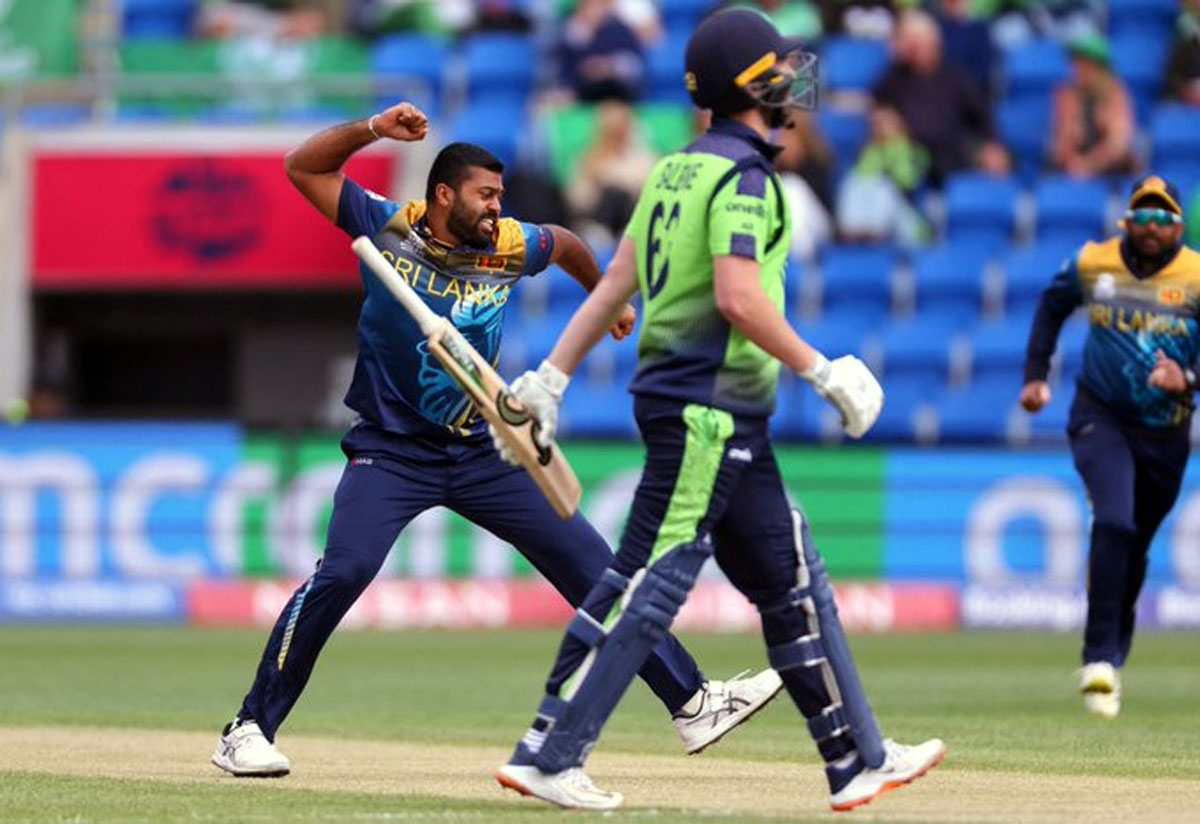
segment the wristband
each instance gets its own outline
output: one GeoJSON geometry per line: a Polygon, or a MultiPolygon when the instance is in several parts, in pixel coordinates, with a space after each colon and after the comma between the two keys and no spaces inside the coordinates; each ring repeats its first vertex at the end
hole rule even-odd
{"type": "Polygon", "coordinates": [[[828,381],[832,367],[830,362],[822,353],[813,351],[815,356],[811,365],[804,371],[798,374],[800,377],[817,387],[824,386],[828,381]]]}
{"type": "Polygon", "coordinates": [[[375,139],[381,139],[382,136],[377,133],[374,127],[374,122],[379,115],[376,113],[371,116],[368,120],[367,125],[369,131],[375,139]]]}
{"type": "Polygon", "coordinates": [[[569,376],[563,372],[548,360],[544,360],[539,366],[536,373],[538,378],[551,395],[560,400],[569,383],[569,376]]]}

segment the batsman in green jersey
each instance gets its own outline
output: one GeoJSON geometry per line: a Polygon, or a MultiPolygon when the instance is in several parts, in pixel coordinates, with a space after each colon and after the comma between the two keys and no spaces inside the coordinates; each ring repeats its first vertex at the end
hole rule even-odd
{"type": "MultiPolygon", "coordinates": [[[[943,759],[946,749],[937,738],[909,748],[883,739],[864,694],[838,618],[831,585],[802,513],[789,504],[767,432],[781,363],[792,369],[840,410],[847,435],[860,438],[877,419],[884,398],[879,384],[859,359],[846,355],[830,362],[795,333],[782,314],[789,214],[772,161],[778,149],[769,142],[771,130],[785,125],[793,109],[812,109],[816,102],[816,58],[782,38],[766,18],[746,9],[713,14],[694,31],[687,48],[685,81],[696,105],[713,111],[712,127],[688,146],[662,160],[652,172],[607,274],[568,325],[545,363],[514,381],[512,390],[551,438],[568,378],[634,292],[645,299],[638,369],[631,386],[637,422],[647,450],[646,462],[617,555],[569,624],[534,722],[496,778],[507,787],[565,807],[612,809],[623,797],[596,787],[583,771],[583,762],[645,657],[665,634],[709,556],[759,610],[770,661],[802,715],[824,761],[834,810],[849,810],[922,775],[943,759]]],[[[685,723],[715,727],[737,708],[733,698],[725,703],[686,705],[675,715],[685,723]]]]}

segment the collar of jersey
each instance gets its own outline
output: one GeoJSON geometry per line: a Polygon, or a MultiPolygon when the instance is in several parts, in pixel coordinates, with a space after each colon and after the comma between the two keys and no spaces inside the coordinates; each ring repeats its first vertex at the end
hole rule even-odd
{"type": "Polygon", "coordinates": [[[773,160],[783,148],[773,144],[763,139],[755,130],[740,122],[727,117],[714,117],[709,129],[711,133],[726,135],[741,139],[749,143],[765,157],[769,160],[773,160]]]}

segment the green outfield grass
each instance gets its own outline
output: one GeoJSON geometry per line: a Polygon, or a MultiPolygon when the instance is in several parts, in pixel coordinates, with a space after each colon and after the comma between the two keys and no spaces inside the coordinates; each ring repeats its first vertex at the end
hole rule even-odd
{"type": "MultiPolygon", "coordinates": [[[[1073,688],[1078,642],[1074,635],[957,634],[856,636],[852,640],[870,696],[887,734],[906,741],[937,734],[949,743],[952,758],[944,769],[1038,775],[1195,779],[1200,773],[1200,636],[1149,634],[1140,638],[1125,678],[1125,712],[1111,725],[1085,716],[1073,688]]],[[[529,721],[558,633],[341,632],[332,639],[303,698],[279,737],[284,752],[288,735],[461,745],[489,750],[500,760],[529,721]]],[[[213,735],[235,710],[252,674],[265,633],[171,628],[1,628],[0,633],[0,728],[94,726],[201,732],[213,735]]],[[[545,821],[558,817],[554,810],[499,801],[382,795],[347,791],[241,791],[247,782],[262,787],[283,782],[202,781],[195,783],[55,775],[21,768],[20,756],[9,754],[0,784],[0,821],[466,820],[545,821]]],[[[791,705],[782,699],[719,746],[719,758],[794,763],[809,774],[818,770],[811,746],[791,705]]],[[[678,741],[648,689],[638,683],[617,711],[601,742],[599,752],[673,756],[679,753],[678,741]]],[[[765,664],[760,641],[747,636],[698,636],[685,639],[710,676],[723,677],[765,664]]],[[[654,821],[695,820],[695,815],[663,810],[654,821]]],[[[195,773],[205,780],[215,772],[198,753],[195,773]]],[[[882,803],[872,806],[872,815],[887,813],[882,803]]]]}

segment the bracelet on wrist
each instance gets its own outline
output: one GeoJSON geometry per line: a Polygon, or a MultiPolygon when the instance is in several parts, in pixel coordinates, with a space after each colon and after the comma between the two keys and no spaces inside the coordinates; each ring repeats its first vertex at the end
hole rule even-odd
{"type": "Polygon", "coordinates": [[[379,114],[374,114],[367,120],[367,126],[369,131],[375,139],[381,139],[381,135],[377,133],[374,127],[374,121],[378,118],[379,114]]]}

